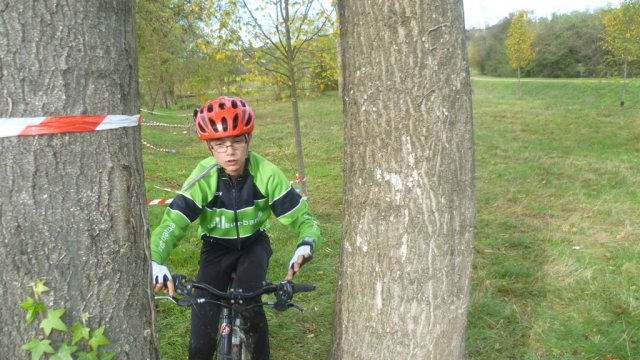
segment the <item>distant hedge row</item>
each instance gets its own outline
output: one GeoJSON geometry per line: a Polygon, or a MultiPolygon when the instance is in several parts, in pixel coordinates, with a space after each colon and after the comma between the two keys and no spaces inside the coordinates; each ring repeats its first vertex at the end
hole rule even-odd
{"type": "MultiPolygon", "coordinates": [[[[535,32],[535,36],[533,45],[536,55],[533,61],[522,71],[522,75],[528,77],[574,78],[583,77],[605,77],[621,75],[623,65],[601,47],[604,31],[602,17],[606,9],[601,9],[593,12],[574,12],[569,14],[555,15],[549,19],[545,18],[534,20],[531,25],[535,32]]],[[[467,40],[470,65],[474,72],[484,75],[504,77],[515,77],[515,71],[509,65],[505,42],[515,12],[497,24],[485,29],[472,29],[467,31],[467,40]]],[[[640,60],[630,64],[628,77],[640,77],[640,60]]]]}

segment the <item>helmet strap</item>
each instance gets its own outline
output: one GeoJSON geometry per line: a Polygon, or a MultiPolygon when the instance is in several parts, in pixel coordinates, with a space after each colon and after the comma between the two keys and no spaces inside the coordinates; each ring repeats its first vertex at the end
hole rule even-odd
{"type": "Polygon", "coordinates": [[[247,159],[249,156],[249,147],[251,136],[251,134],[249,134],[245,133],[244,135],[246,143],[247,143],[247,159]]]}

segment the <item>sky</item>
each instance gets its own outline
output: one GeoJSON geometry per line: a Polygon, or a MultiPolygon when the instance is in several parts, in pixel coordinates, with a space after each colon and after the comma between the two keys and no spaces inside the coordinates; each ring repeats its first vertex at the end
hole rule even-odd
{"type": "Polygon", "coordinates": [[[560,14],[569,13],[573,11],[577,11],[594,10],[598,8],[610,6],[613,7],[618,7],[622,0],[463,0],[464,7],[465,25],[466,29],[475,28],[483,28],[494,25],[511,13],[520,10],[533,10],[535,19],[543,17],[549,18],[553,13],[560,14]]]}

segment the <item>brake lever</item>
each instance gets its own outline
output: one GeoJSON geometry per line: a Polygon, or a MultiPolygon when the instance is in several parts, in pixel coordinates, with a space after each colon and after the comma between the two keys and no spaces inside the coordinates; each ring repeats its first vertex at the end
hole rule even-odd
{"type": "Polygon", "coordinates": [[[175,304],[179,305],[178,300],[178,299],[172,296],[155,296],[154,299],[157,300],[168,300],[174,303],[175,304]]]}
{"type": "Polygon", "coordinates": [[[302,307],[293,303],[288,303],[284,304],[284,305],[277,302],[269,302],[265,304],[271,306],[278,311],[284,311],[288,309],[289,308],[293,308],[297,310],[302,313],[306,310],[302,307]]]}
{"type": "Polygon", "coordinates": [[[176,303],[178,305],[184,307],[196,305],[202,302],[203,301],[199,301],[199,299],[191,297],[192,296],[183,296],[183,297],[179,299],[176,303]]]}

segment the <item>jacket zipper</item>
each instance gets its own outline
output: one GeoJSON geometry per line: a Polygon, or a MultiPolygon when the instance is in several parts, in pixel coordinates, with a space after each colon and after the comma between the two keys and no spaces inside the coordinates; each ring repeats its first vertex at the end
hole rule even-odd
{"type": "Polygon", "coordinates": [[[232,185],[233,205],[234,209],[234,224],[236,232],[236,245],[239,250],[240,248],[240,238],[238,222],[238,218],[237,193],[236,185],[239,180],[239,178],[234,182],[230,180],[230,181],[232,185]]]}

